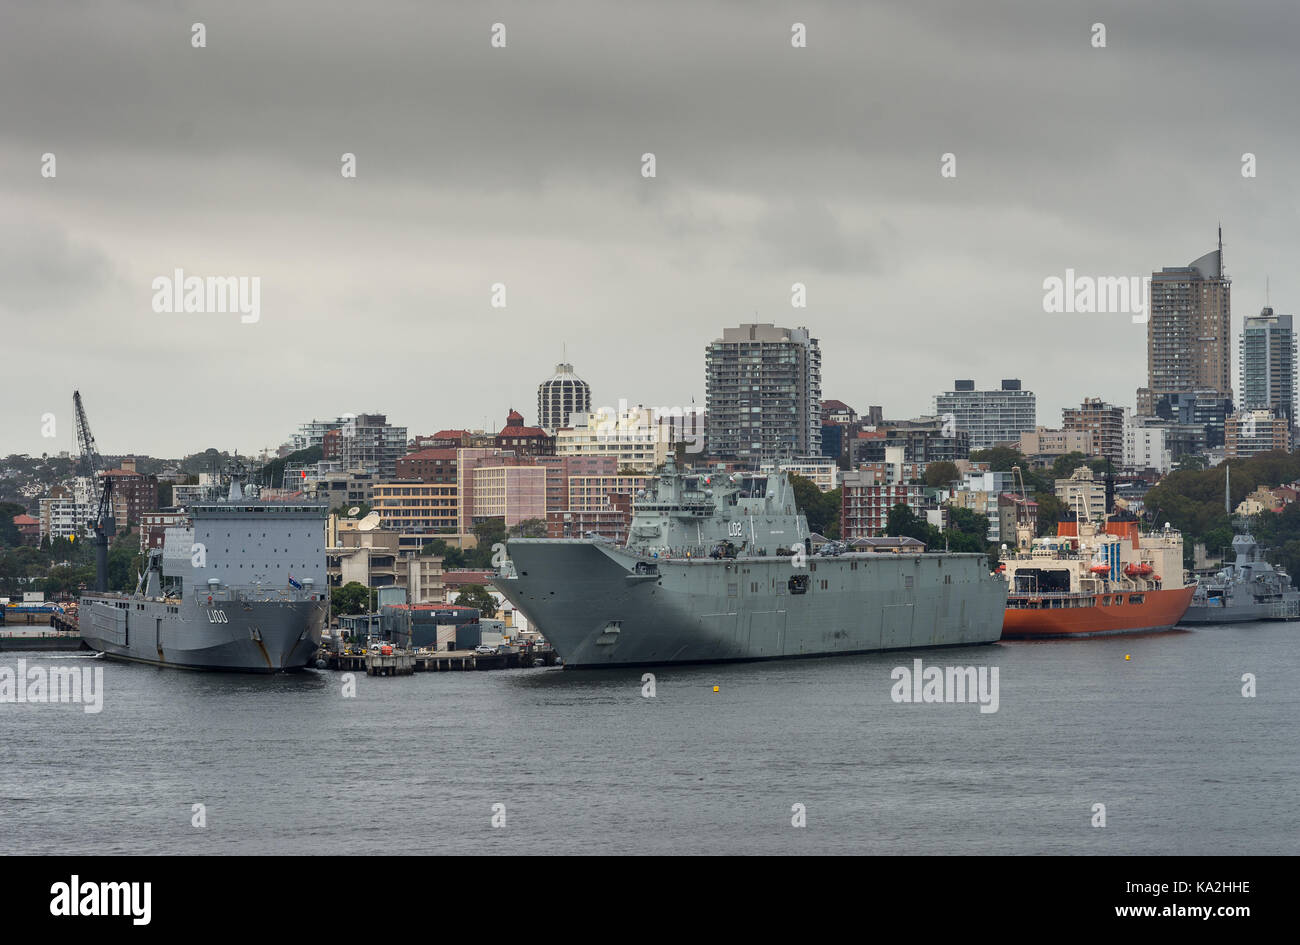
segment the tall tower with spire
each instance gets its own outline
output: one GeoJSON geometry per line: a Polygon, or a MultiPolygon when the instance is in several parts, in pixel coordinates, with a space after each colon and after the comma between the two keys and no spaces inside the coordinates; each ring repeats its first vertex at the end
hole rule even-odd
{"type": "Polygon", "coordinates": [[[1150,408],[1167,395],[1215,392],[1221,398],[1233,398],[1231,351],[1231,280],[1224,274],[1222,232],[1220,225],[1217,248],[1185,266],[1164,268],[1151,276],[1148,328],[1148,387],[1139,393],[1139,413],[1150,413],[1150,408]]]}

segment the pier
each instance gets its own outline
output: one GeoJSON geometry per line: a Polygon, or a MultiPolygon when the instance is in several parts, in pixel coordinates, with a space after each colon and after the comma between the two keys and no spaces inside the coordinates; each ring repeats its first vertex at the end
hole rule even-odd
{"type": "Polygon", "coordinates": [[[19,651],[77,650],[85,648],[79,632],[74,631],[68,632],[39,625],[28,627],[15,628],[0,629],[0,650],[19,651]]]}
{"type": "Polygon", "coordinates": [[[324,661],[326,669],[342,671],[364,671],[369,675],[407,675],[418,672],[470,671],[557,665],[558,660],[553,648],[535,648],[492,654],[479,654],[471,650],[449,651],[418,650],[414,651],[395,651],[390,655],[371,653],[334,653],[322,650],[317,661],[324,661]]]}

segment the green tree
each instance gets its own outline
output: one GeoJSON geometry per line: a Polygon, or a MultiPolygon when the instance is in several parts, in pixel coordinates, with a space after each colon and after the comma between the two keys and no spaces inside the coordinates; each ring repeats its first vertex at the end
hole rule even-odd
{"type": "Polygon", "coordinates": [[[1052,465],[1052,474],[1055,479],[1067,479],[1079,467],[1088,465],[1093,458],[1081,452],[1071,452],[1058,457],[1054,461],[1052,465]]]}
{"type": "Polygon", "coordinates": [[[8,502],[0,502],[0,546],[16,547],[22,544],[22,537],[17,525],[12,521],[15,516],[26,513],[26,508],[18,503],[8,502]]]}
{"type": "Polygon", "coordinates": [[[519,522],[510,531],[511,537],[522,538],[543,538],[547,536],[547,524],[545,519],[539,518],[530,518],[519,522]]]}
{"type": "Polygon", "coordinates": [[[946,461],[940,461],[927,464],[925,472],[925,485],[940,489],[946,487],[952,482],[961,478],[958,468],[954,463],[946,461]]]}
{"type": "Polygon", "coordinates": [[[508,539],[507,530],[502,517],[487,518],[474,524],[471,530],[476,537],[480,548],[486,546],[490,553],[490,549],[493,544],[504,542],[508,539]]]}
{"type": "Polygon", "coordinates": [[[971,452],[969,458],[971,462],[977,462],[988,463],[991,471],[1010,471],[1013,466],[1020,466],[1023,470],[1027,468],[1028,464],[1025,457],[1018,449],[1000,446],[971,452]]]}
{"type": "Polygon", "coordinates": [[[261,468],[261,479],[270,486],[277,488],[287,485],[290,489],[294,487],[292,483],[286,485],[283,480],[286,465],[307,465],[315,463],[321,460],[323,455],[323,448],[319,445],[297,451],[271,461],[261,468]]]}
{"type": "Polygon", "coordinates": [[[1067,510],[1065,504],[1052,492],[1039,492],[1034,495],[1034,500],[1037,504],[1036,535],[1039,537],[1056,535],[1056,526],[1067,510]]]}
{"type": "Polygon", "coordinates": [[[354,581],[332,589],[331,594],[331,606],[334,613],[344,615],[354,615],[372,612],[373,591],[359,582],[354,581]]]}
{"type": "Polygon", "coordinates": [[[899,503],[893,506],[887,515],[885,533],[892,537],[910,537],[924,542],[929,546],[941,545],[943,540],[940,530],[931,525],[922,517],[917,515],[913,509],[905,504],[899,503]]]}
{"type": "Polygon", "coordinates": [[[825,493],[809,478],[790,472],[788,478],[792,488],[797,508],[805,514],[810,530],[821,534],[830,539],[838,539],[842,492],[838,488],[825,493]]]}
{"type": "Polygon", "coordinates": [[[481,617],[488,619],[495,618],[497,611],[497,604],[493,595],[484,585],[476,584],[466,584],[454,600],[455,605],[475,608],[479,610],[481,617]]]}

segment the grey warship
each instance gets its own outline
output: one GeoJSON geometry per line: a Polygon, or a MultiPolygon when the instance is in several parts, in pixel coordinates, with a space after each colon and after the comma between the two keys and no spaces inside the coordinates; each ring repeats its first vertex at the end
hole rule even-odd
{"type": "Polygon", "coordinates": [[[1180,624],[1212,624],[1267,620],[1300,620],[1300,592],[1295,589],[1289,576],[1281,568],[1276,568],[1264,559],[1254,538],[1246,531],[1234,536],[1232,544],[1236,561],[1227,565],[1211,580],[1198,583],[1190,605],[1180,624]]]}
{"type": "MultiPolygon", "coordinates": [[[[1300,620],[1300,595],[1284,570],[1274,567],[1265,560],[1256,541],[1249,531],[1249,519],[1243,515],[1232,520],[1236,531],[1232,544],[1236,562],[1227,565],[1211,579],[1198,582],[1188,609],[1179,625],[1232,623],[1266,620],[1300,620]]],[[[1225,467],[1225,509],[1231,517],[1232,511],[1230,495],[1230,467],[1225,467]]]]}
{"type": "Polygon", "coordinates": [[[303,669],[316,655],[327,615],[324,504],[306,502],[260,501],[244,494],[239,476],[234,476],[227,497],[194,504],[188,526],[167,528],[163,549],[153,549],[135,594],[89,593],[81,596],[78,624],[85,644],[111,658],[187,669],[266,673],[303,669]]]}
{"type": "Polygon", "coordinates": [[[785,474],[685,474],[670,459],[638,498],[625,545],[598,539],[512,539],[495,585],[547,639],[570,668],[746,661],[861,653],[886,650],[993,643],[1000,638],[1007,595],[1007,583],[991,574],[984,554],[845,552],[836,545],[808,555],[810,532],[785,474]]]}

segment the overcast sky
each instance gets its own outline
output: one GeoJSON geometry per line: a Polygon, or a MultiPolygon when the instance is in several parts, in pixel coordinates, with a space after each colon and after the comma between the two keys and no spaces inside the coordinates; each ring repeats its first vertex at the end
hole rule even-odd
{"type": "Polygon", "coordinates": [[[499,428],[511,405],[535,423],[537,385],[566,354],[601,404],[703,405],[705,346],[727,326],[754,320],[809,327],[822,342],[824,395],[900,418],[932,411],[934,395],[962,376],[989,388],[1012,376],[1037,393],[1039,423],[1059,426],[1061,408],[1090,395],[1131,406],[1145,378],[1145,328],[1124,315],[1044,314],[1043,279],[1064,274],[1141,275],[1209,252],[1222,221],[1236,328],[1263,305],[1267,275],[1275,310],[1300,312],[1297,209],[1300,5],[1278,2],[754,2],[232,3],[114,2],[45,4],[5,0],[0,29],[0,298],[4,360],[0,392],[0,453],[75,450],[71,392],[81,389],[101,452],[176,456],[213,446],[247,452],[284,442],[305,419],[380,410],[415,434],[456,426],[499,428]],[[190,275],[260,277],[261,320],[247,325],[234,313],[155,313],[151,281],[179,267],[190,275]],[[791,283],[807,284],[807,309],[791,308],[791,283]],[[807,48],[791,47],[792,23],[806,24],[807,48]],[[505,283],[507,308],[491,308],[491,286],[505,283]],[[357,178],[341,176],[342,153],[356,154],[357,178]],[[1258,177],[1242,177],[1242,153],[1256,154],[1258,177]],[[940,176],[943,153],[956,155],[956,179],[940,176]],[[494,22],[506,24],[506,48],[490,46],[494,22]],[[642,177],[642,153],[656,154],[656,178],[642,177]],[[55,154],[57,177],[41,177],[42,154],[55,154]],[[1106,24],[1106,48],[1092,47],[1093,22],[1106,24]],[[191,46],[194,22],[206,25],[206,49],[191,46]],[[58,435],[42,438],[43,414],[55,414],[58,435]]]}

